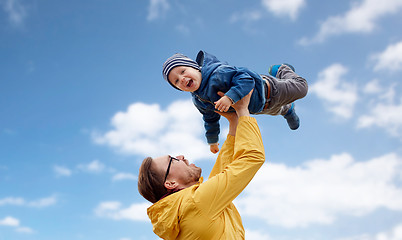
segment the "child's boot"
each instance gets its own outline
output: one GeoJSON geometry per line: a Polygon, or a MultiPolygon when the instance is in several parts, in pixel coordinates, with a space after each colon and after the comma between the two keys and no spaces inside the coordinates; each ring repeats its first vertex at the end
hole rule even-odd
{"type": "Polygon", "coordinates": [[[291,68],[294,73],[295,71],[295,70],[293,66],[289,64],[285,63],[284,62],[281,66],[281,64],[275,65],[271,65],[269,68],[268,72],[271,76],[276,77],[277,73],[279,69],[282,65],[285,65],[291,68]]]}
{"type": "Polygon", "coordinates": [[[289,125],[290,129],[294,130],[298,129],[299,125],[300,125],[300,121],[298,116],[297,115],[295,111],[294,103],[292,103],[291,106],[288,111],[284,116],[284,117],[287,121],[288,125],[289,125]]]}

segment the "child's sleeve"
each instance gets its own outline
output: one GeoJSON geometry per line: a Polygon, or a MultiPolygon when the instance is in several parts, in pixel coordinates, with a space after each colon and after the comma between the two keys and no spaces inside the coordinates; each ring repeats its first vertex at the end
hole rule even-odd
{"type": "Polygon", "coordinates": [[[227,96],[234,101],[232,102],[235,103],[241,99],[249,93],[255,86],[255,79],[251,72],[247,68],[230,66],[228,65],[222,65],[214,71],[210,78],[210,83],[214,83],[216,86],[216,88],[225,93],[226,97],[227,96]]]}
{"type": "Polygon", "coordinates": [[[250,76],[247,72],[239,70],[233,75],[231,83],[231,88],[224,94],[226,95],[232,99],[234,103],[235,103],[240,100],[250,92],[255,86],[255,81],[252,76],[250,76]]]}
{"type": "Polygon", "coordinates": [[[204,127],[206,131],[205,135],[207,139],[208,144],[211,144],[218,143],[219,139],[220,127],[219,121],[220,117],[220,115],[214,112],[212,113],[207,113],[203,115],[204,125],[204,127]]]}
{"type": "Polygon", "coordinates": [[[207,139],[208,144],[211,144],[218,143],[220,130],[220,123],[219,125],[220,116],[219,114],[213,111],[207,109],[207,107],[203,107],[204,103],[202,102],[197,98],[193,98],[193,101],[195,105],[199,111],[203,116],[204,123],[204,127],[206,132],[205,135],[207,139]]]}

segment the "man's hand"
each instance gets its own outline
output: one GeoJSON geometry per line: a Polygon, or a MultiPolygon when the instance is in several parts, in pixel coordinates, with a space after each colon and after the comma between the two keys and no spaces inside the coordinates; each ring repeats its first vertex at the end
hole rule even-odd
{"type": "MultiPolygon", "coordinates": [[[[236,132],[236,130],[238,122],[238,117],[237,113],[233,112],[224,112],[214,111],[224,117],[228,120],[229,124],[229,130],[228,134],[234,136],[235,136],[236,132]]],[[[224,93],[219,91],[217,94],[222,97],[223,95],[224,97],[224,93]]]]}
{"type": "Polygon", "coordinates": [[[219,152],[219,144],[217,143],[215,144],[211,144],[210,147],[210,151],[215,154],[218,152],[219,152]]]}
{"type": "Polygon", "coordinates": [[[251,115],[249,113],[248,107],[252,93],[253,93],[253,88],[249,93],[240,100],[238,101],[234,104],[231,106],[235,109],[238,116],[238,117],[243,116],[247,116],[251,115]]]}
{"type": "Polygon", "coordinates": [[[227,112],[232,104],[232,102],[229,97],[228,97],[225,95],[221,96],[220,94],[221,98],[217,101],[213,103],[215,104],[215,109],[216,109],[221,112],[227,112]]]}

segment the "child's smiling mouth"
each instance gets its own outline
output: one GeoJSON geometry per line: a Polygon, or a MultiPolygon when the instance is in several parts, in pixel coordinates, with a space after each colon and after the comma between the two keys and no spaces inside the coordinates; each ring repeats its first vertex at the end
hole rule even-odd
{"type": "Polygon", "coordinates": [[[190,79],[187,84],[186,87],[190,88],[193,84],[193,80],[190,79]]]}

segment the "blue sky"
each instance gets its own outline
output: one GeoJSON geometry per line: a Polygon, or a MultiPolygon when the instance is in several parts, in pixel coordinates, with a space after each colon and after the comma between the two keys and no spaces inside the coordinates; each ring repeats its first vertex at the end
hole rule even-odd
{"type": "MultiPolygon", "coordinates": [[[[247,239],[278,240],[402,240],[402,56],[402,2],[398,0],[383,0],[329,1],[307,0],[213,1],[209,0],[187,1],[152,0],[148,1],[120,1],[100,0],[74,1],[0,0],[0,240],[116,240],[157,239],[145,212],[148,204],[137,192],[138,169],[143,157],[182,154],[203,168],[203,176],[207,178],[216,156],[210,153],[204,139],[201,116],[191,104],[190,95],[173,89],[162,78],[161,67],[165,59],[178,51],[193,58],[202,49],[235,66],[244,66],[265,74],[270,64],[290,62],[299,74],[307,79],[310,87],[308,95],[296,103],[297,112],[301,119],[301,128],[291,132],[282,116],[257,116],[266,150],[267,161],[247,188],[235,201],[243,219],[247,239]]],[[[221,144],[227,131],[227,123],[222,119],[221,144]]]]}

